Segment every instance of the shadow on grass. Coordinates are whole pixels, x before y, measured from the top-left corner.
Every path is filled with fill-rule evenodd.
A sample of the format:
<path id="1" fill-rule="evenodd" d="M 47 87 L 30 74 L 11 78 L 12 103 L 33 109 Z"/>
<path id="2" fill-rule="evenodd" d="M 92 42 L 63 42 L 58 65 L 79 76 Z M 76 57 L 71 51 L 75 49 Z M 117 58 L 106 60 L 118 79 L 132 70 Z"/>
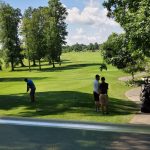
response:
<path id="1" fill-rule="evenodd" d="M 42 70 L 38 70 L 40 69 L 38 67 L 34 67 L 30 69 L 33 70 L 37 70 L 42 72 L 46 71 L 45 72 L 61 71 L 66 70 L 79 69 L 84 67 L 97 66 L 95 65 L 99 66 L 101 64 L 97 63 L 91 63 L 81 64 L 83 63 L 79 64 L 72 64 L 64 66 L 63 67 L 63 62 L 61 66 L 57 66 L 54 68 L 50 67 L 52 68 L 48 67 L 46 68 L 42 68 Z M 16 71 L 28 71 L 28 68 L 26 67 L 20 67 L 19 69 L 19 67 L 14 70 Z"/>
<path id="2" fill-rule="evenodd" d="M 18 114 L 17 116 L 31 117 L 51 115 L 60 115 L 64 113 L 81 113 L 82 115 L 89 116 L 97 115 L 97 113 L 93 111 L 95 110 L 94 107 L 93 95 L 91 94 L 72 91 L 51 91 L 47 92 L 40 92 L 36 93 L 36 97 L 37 101 L 35 104 L 30 103 L 30 101 L 28 95 L 21 94 L 17 95 L 0 95 L 0 110 L 9 111 L 11 111 L 10 115 L 14 116 L 13 115 L 13 113 L 12 109 L 18 109 L 19 107 L 23 107 L 25 108 L 21 110 L 18 110 Z M 125 115 L 132 114 L 136 113 L 137 109 L 137 108 L 136 104 L 130 101 L 122 100 L 120 99 L 110 98 L 110 115 L 108 116 L 121 115 Z M 35 111 L 36 109 L 41 110 L 39 111 Z"/>
<path id="3" fill-rule="evenodd" d="M 41 60 L 41 66 L 50 66 L 48 67 L 52 66 L 52 64 L 48 64 L 50 63 L 44 60 Z M 65 59 L 61 61 L 61 64 L 66 64 L 71 63 L 73 62 L 67 59 Z M 15 70 L 18 69 L 22 68 L 26 68 L 28 71 L 29 67 L 28 65 L 24 65 L 26 66 L 21 67 L 23 66 L 15 66 Z M 36 62 L 36 65 L 31 65 L 31 69 L 35 67 L 36 67 L 37 70 L 39 67 L 39 62 Z M 56 62 L 55 62 L 56 65 L 60 63 Z"/>
<path id="4" fill-rule="evenodd" d="M 27 78 L 35 80 L 40 80 L 48 78 L 46 77 L 30 77 L 32 78 L 28 77 L 16 77 L 18 78 L 14 77 L 15 78 L 11 77 L 8 77 L 4 78 L 0 78 L 0 82 L 13 82 L 20 81 L 24 81 L 24 78 Z"/>

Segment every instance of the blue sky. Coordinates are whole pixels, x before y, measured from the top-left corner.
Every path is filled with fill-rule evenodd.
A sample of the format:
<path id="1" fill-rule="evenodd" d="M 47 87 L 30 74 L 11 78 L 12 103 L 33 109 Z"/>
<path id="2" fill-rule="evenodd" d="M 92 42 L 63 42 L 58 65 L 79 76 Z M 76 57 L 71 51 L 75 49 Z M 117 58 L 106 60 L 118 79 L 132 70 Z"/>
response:
<path id="1" fill-rule="evenodd" d="M 87 44 L 96 42 L 101 43 L 102 43 L 107 40 L 108 36 L 113 32 L 122 33 L 123 31 L 121 27 L 113 20 L 107 18 L 106 15 L 107 11 L 103 8 L 102 4 L 104 0 L 60 0 L 65 6 L 66 7 L 69 14 L 67 18 L 66 22 L 68 25 L 68 35 L 66 40 L 69 45 L 71 45 L 76 43 L 80 43 Z M 41 6 L 47 6 L 48 0 L 3 0 L 4 2 L 9 3 L 12 7 L 16 8 L 20 8 L 22 12 L 30 6 L 34 8 Z"/>

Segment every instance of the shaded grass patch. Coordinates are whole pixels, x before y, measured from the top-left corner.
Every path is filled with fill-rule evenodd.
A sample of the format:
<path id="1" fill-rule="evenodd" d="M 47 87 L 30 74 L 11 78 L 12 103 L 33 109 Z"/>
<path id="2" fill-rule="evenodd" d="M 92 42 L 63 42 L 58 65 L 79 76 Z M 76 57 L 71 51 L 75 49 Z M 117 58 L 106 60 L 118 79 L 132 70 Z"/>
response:
<path id="1" fill-rule="evenodd" d="M 17 110 L 17 114 L 12 114 L 12 116 L 35 117 L 40 117 L 48 115 L 50 116 L 53 115 L 61 115 L 66 113 L 70 113 L 73 117 L 74 114 L 84 114 L 85 118 L 87 117 L 85 116 L 91 116 L 96 115 L 98 114 L 94 112 L 93 102 L 94 103 L 92 94 L 85 93 L 72 91 L 51 91 L 47 92 L 39 92 L 36 94 L 37 102 L 35 103 L 30 103 L 29 97 L 25 94 L 13 95 L 0 95 L 0 101 L 1 105 L 0 106 L 0 110 L 5 112 L 7 115 L 7 111 L 16 110 Z M 122 100 L 121 99 L 109 98 L 110 104 L 109 108 L 111 113 L 107 116 L 123 115 L 127 115 L 135 113 L 137 111 L 137 107 L 135 107 L 136 104 L 130 101 Z M 38 112 L 37 112 L 36 109 L 42 110 Z M 17 108 L 23 107 L 23 110 Z"/>

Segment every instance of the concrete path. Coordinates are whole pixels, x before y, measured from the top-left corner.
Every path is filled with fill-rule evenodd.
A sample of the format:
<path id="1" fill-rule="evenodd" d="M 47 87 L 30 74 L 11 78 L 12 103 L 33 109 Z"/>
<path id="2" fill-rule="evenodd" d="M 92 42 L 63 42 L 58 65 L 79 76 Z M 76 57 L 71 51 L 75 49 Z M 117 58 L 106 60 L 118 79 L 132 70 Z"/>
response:
<path id="1" fill-rule="evenodd" d="M 111 124 L 93 123 L 77 122 L 46 120 L 39 120 L 23 118 L 22 119 L 16 118 L 0 118 L 0 150 L 150 150 L 150 126 L 142 125 L 133 125 L 129 124 L 125 125 L 117 124 Z"/>
<path id="2" fill-rule="evenodd" d="M 139 104 L 141 103 L 140 100 L 140 94 L 141 88 L 139 87 L 132 89 L 126 92 L 125 95 L 127 98 Z"/>
<path id="3" fill-rule="evenodd" d="M 129 97 L 127 98 L 133 101 L 138 104 L 139 108 L 139 112 L 134 116 L 130 122 L 130 123 L 135 124 L 146 124 L 150 125 L 150 114 L 146 113 L 141 113 L 140 110 L 141 103 L 140 98 L 140 92 L 141 88 L 139 87 L 137 88 L 135 88 L 130 90 L 125 93 L 126 97 Z"/>
<path id="4" fill-rule="evenodd" d="M 125 94 L 128 99 L 132 101 L 133 101 L 138 104 L 139 108 L 139 112 L 134 116 L 130 122 L 130 123 L 135 124 L 146 124 L 150 125 L 150 114 L 141 113 L 140 110 L 141 103 L 140 99 L 140 95 L 141 87 L 137 87 L 137 88 L 132 89 L 126 92 Z M 127 81 L 133 78 L 130 76 L 126 76 L 128 77 L 122 77 L 117 80 L 123 81 Z M 144 72 L 142 73 L 138 73 L 140 74 L 135 75 L 135 77 L 139 77 L 147 74 Z"/>
<path id="5" fill-rule="evenodd" d="M 132 79 L 132 77 L 130 76 L 124 76 L 126 77 L 121 77 L 117 80 L 124 81 L 128 81 Z M 140 73 L 139 73 L 133 76 L 136 77 L 134 78 L 138 77 L 148 74 L 146 72 L 142 72 Z"/>

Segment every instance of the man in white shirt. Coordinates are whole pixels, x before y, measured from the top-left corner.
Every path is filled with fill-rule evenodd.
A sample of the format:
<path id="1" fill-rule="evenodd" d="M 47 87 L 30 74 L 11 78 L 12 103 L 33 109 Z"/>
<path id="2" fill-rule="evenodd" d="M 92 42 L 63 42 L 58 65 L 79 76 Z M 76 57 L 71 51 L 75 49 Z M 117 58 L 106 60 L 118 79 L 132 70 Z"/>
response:
<path id="1" fill-rule="evenodd" d="M 96 110 L 98 112 L 100 107 L 99 98 L 99 83 L 100 77 L 101 76 L 97 75 L 96 74 L 94 82 L 93 91 L 94 98 Z"/>

